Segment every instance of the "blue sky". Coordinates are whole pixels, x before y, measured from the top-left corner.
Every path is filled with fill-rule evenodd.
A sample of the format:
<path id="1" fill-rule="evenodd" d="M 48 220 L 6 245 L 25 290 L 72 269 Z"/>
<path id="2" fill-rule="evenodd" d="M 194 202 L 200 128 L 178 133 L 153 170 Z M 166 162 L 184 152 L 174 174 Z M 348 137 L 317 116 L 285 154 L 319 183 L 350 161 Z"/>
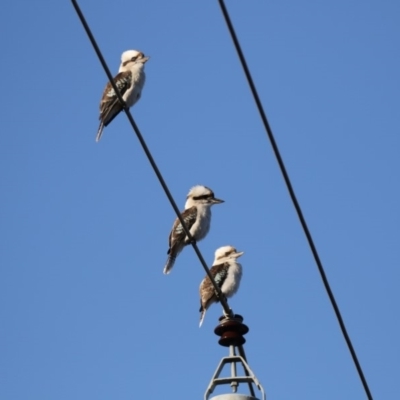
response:
<path id="1" fill-rule="evenodd" d="M 216 304 L 209 310 L 202 328 L 198 329 L 198 286 L 204 274 L 192 249 L 184 249 L 169 277 L 162 274 L 174 214 L 124 114 L 107 127 L 99 145 L 94 141 L 98 124 L 98 102 L 107 79 L 69 1 L 5 2 L 0 13 L 3 89 L 1 148 L 0 315 L 0 398 L 5 400 L 132 399 L 148 396 L 168 399 L 201 398 L 221 357 L 227 353 L 213 333 L 222 309 Z M 196 2 L 150 0 L 144 1 L 80 1 L 81 6 L 113 74 L 117 71 L 122 51 L 137 48 L 152 57 L 146 65 L 147 80 L 141 101 L 131 110 L 180 208 L 189 189 L 196 184 L 206 184 L 226 203 L 214 207 L 211 233 L 198 245 L 209 264 L 216 248 L 229 243 L 246 252 L 242 259 L 244 274 L 239 293 L 229 303 L 250 328 L 245 347 L 250 365 L 271 399 L 366 399 L 272 152 L 216 1 Z M 394 1 L 274 2 L 240 2 L 231 0 L 226 2 L 292 181 L 374 398 L 393 399 L 398 391 L 400 348 L 399 303 L 399 241 L 400 101 L 399 3 Z"/>

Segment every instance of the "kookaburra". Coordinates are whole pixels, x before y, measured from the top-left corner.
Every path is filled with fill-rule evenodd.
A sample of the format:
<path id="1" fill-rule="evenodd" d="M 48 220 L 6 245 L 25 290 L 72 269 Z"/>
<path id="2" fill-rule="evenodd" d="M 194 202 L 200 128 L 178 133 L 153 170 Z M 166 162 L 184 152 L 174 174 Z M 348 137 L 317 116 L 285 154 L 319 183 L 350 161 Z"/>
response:
<path id="1" fill-rule="evenodd" d="M 215 258 L 212 266 L 210 272 L 225 297 L 228 298 L 234 295 L 239 287 L 242 275 L 242 268 L 241 264 L 237 262 L 237 258 L 244 254 L 244 252 L 238 252 L 233 246 L 225 246 L 217 249 L 215 253 Z M 199 292 L 200 292 L 200 326 L 202 325 L 206 312 L 210 305 L 218 301 L 218 299 L 213 285 L 210 279 L 207 275 L 200 284 Z"/>
<path id="2" fill-rule="evenodd" d="M 212 190 L 205 186 L 197 185 L 190 190 L 187 196 L 187 200 L 185 205 L 185 209 L 181 214 L 186 226 L 195 240 L 198 241 L 202 240 L 207 234 L 210 228 L 211 214 L 211 207 L 215 204 L 223 203 L 225 201 L 215 198 Z M 168 274 L 171 270 L 178 255 L 189 241 L 178 218 L 174 222 L 169 238 L 169 243 L 168 258 L 163 273 Z"/>
<path id="3" fill-rule="evenodd" d="M 135 50 L 129 50 L 122 53 L 121 59 L 121 63 L 118 74 L 114 77 L 114 81 L 127 107 L 132 107 L 140 98 L 145 81 L 144 65 L 148 61 L 149 57 L 144 56 L 142 52 Z M 100 141 L 104 127 L 108 125 L 123 109 L 123 108 L 110 82 L 108 82 L 104 90 L 100 105 L 100 114 L 99 118 L 100 122 L 96 138 L 96 142 Z"/>

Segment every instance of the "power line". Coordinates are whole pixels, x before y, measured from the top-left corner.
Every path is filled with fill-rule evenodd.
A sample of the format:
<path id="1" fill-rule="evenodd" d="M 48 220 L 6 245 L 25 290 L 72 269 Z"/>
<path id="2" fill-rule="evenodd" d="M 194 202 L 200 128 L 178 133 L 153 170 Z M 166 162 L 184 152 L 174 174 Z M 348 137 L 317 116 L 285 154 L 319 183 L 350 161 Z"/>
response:
<path id="1" fill-rule="evenodd" d="M 245 58 L 235 32 L 234 28 L 223 0 L 218 0 L 226 23 L 241 63 L 261 118 L 265 128 L 279 166 L 294 206 L 315 260 L 324 285 L 332 305 L 342 332 L 354 362 L 368 399 L 373 400 L 371 393 L 349 336 L 339 309 L 325 273 L 324 269 L 306 222 L 296 196 L 277 145 L 259 97 Z"/>
<path id="2" fill-rule="evenodd" d="M 187 237 L 202 265 L 205 271 L 212 283 L 217 294 L 218 299 L 222 306 L 226 315 L 233 317 L 233 313 L 229 306 L 227 301 L 220 288 L 216 283 L 198 247 L 195 239 L 194 239 L 186 225 L 165 181 L 141 133 L 119 91 L 97 43 L 83 14 L 76 0 L 71 0 L 73 5 L 93 47 L 106 74 L 111 84 L 136 135 L 155 173 L 164 191 L 180 222 Z"/>
<path id="3" fill-rule="evenodd" d="M 236 318 L 232 310 L 229 305 L 225 296 L 215 281 L 199 249 L 195 240 L 187 227 L 164 179 L 141 133 L 119 91 L 114 81 L 110 71 L 97 43 L 85 18 L 76 0 L 71 0 L 74 8 L 83 26 L 94 49 L 105 72 L 130 123 L 149 161 L 165 193 L 181 224 L 186 235 L 207 275 L 211 281 L 216 292 L 217 297 L 223 308 L 224 312 L 228 319 Z M 242 344 L 237 346 L 242 357 L 246 361 L 245 351 Z M 250 393 L 253 397 L 255 396 L 252 384 L 248 382 Z M 246 369 L 245 375 L 250 376 Z"/>

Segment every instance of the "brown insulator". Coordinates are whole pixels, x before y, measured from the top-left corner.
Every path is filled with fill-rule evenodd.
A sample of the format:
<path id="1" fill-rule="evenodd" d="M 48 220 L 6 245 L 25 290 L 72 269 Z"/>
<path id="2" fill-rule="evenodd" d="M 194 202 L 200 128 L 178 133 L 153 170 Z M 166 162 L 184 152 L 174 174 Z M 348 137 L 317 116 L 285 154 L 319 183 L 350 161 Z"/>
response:
<path id="1" fill-rule="evenodd" d="M 216 327 L 214 331 L 216 335 L 220 336 L 219 343 L 220 345 L 225 347 L 234 346 L 239 346 L 243 345 L 246 341 L 243 336 L 250 330 L 246 325 L 242 323 L 243 317 L 239 315 L 234 315 L 234 318 L 223 316 L 219 318 L 220 324 Z"/>

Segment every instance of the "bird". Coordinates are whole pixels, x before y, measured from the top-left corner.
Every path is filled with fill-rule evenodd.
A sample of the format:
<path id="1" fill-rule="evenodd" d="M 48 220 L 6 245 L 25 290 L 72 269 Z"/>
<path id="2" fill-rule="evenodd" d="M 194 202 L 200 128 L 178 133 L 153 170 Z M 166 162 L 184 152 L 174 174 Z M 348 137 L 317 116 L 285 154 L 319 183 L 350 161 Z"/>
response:
<path id="1" fill-rule="evenodd" d="M 150 57 L 144 55 L 141 51 L 133 50 L 128 50 L 122 53 L 121 62 L 118 73 L 113 79 L 120 93 L 128 108 L 132 107 L 140 98 L 145 81 L 144 65 L 148 61 Z M 103 92 L 102 98 L 100 102 L 100 114 L 99 118 L 100 122 L 96 138 L 96 143 L 101 139 L 104 127 L 108 125 L 123 109 L 122 105 L 119 101 L 117 95 L 109 81 Z"/>
<path id="2" fill-rule="evenodd" d="M 185 223 L 188 230 L 195 240 L 198 241 L 202 240 L 207 234 L 210 228 L 211 216 L 211 207 L 215 204 L 219 204 L 225 201 L 215 198 L 213 191 L 208 187 L 200 185 L 196 185 L 190 189 L 185 205 L 185 210 L 180 214 Z M 169 236 L 169 243 L 168 258 L 163 271 L 164 274 L 169 274 L 175 262 L 176 258 L 183 249 L 185 245 L 189 245 L 189 240 L 178 218 L 176 218 Z"/>
<path id="3" fill-rule="evenodd" d="M 237 291 L 239 287 L 242 275 L 242 268 L 241 264 L 237 262 L 237 258 L 243 255 L 243 251 L 239 252 L 232 246 L 229 245 L 218 248 L 215 252 L 215 258 L 212 266 L 210 272 L 225 297 L 228 298 L 234 295 Z M 199 328 L 202 325 L 207 309 L 214 303 L 218 302 L 218 298 L 213 285 L 208 275 L 202 280 L 199 290 L 200 296 L 200 319 Z"/>

